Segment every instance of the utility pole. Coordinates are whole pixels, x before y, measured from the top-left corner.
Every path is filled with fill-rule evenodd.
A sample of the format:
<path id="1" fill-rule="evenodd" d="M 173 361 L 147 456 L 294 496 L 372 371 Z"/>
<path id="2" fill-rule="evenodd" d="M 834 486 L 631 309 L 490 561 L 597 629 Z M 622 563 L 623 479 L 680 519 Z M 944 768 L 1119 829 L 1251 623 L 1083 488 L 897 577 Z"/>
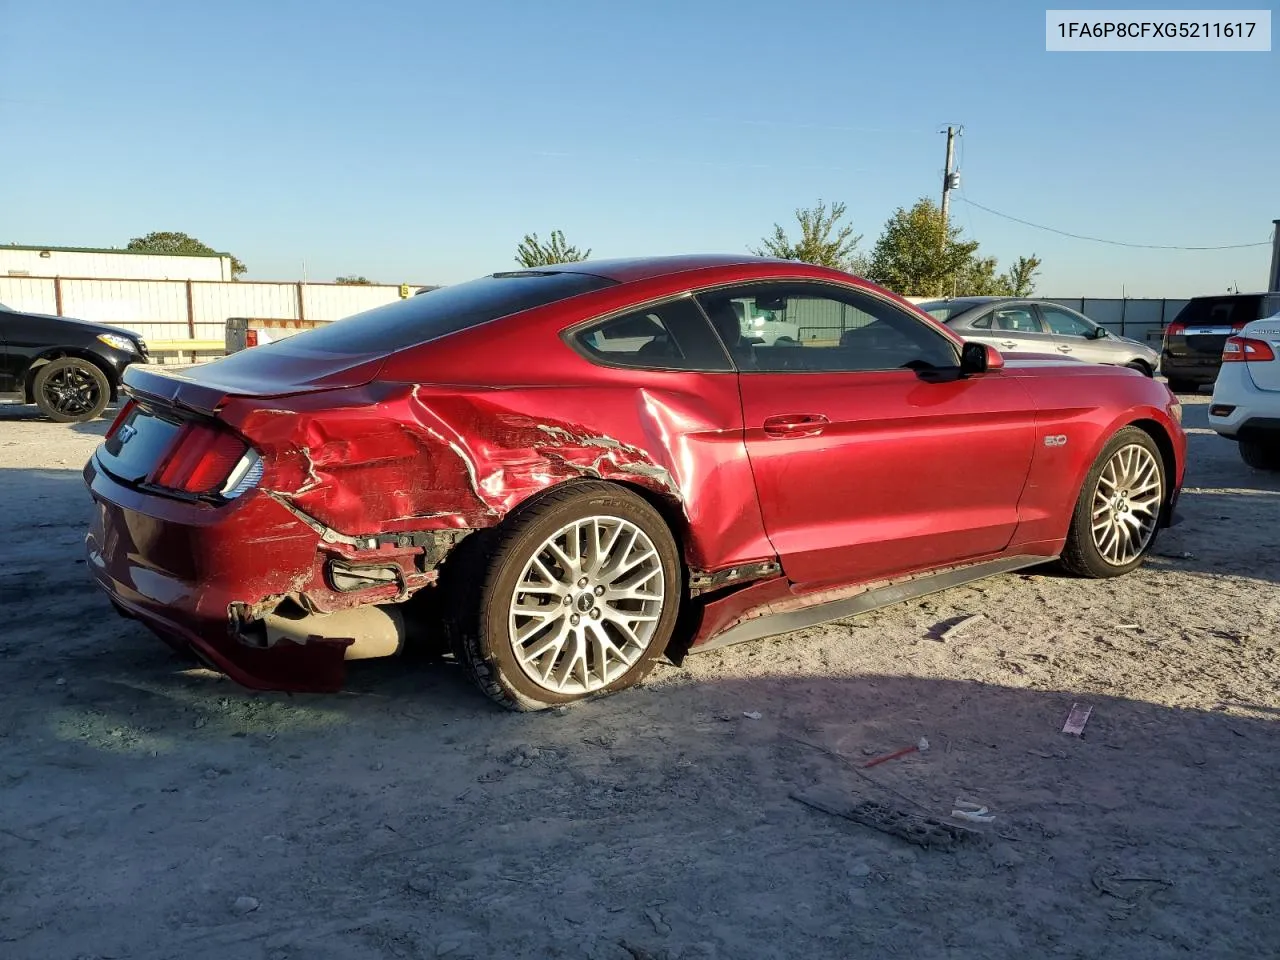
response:
<path id="1" fill-rule="evenodd" d="M 941 204 L 941 213 L 944 229 L 949 222 L 950 191 L 959 185 L 959 174 L 953 171 L 955 138 L 963 133 L 963 125 L 959 129 L 949 124 L 946 130 L 946 155 Z"/>
<path id="2" fill-rule="evenodd" d="M 1272 259 L 1268 281 L 1268 292 L 1280 292 L 1280 219 L 1272 221 L 1274 226 Z"/>

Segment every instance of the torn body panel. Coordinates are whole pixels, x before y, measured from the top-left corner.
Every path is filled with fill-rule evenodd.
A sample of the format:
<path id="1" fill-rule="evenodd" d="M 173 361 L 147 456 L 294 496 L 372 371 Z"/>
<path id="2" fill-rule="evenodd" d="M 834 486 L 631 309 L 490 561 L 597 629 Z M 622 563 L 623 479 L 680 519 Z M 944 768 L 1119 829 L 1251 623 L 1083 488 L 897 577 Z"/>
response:
<path id="1" fill-rule="evenodd" d="M 364 607 L 401 603 L 438 580 L 438 569 L 463 537 L 496 524 L 535 495 L 576 478 L 609 479 L 646 492 L 677 528 L 687 563 L 715 588 L 776 564 L 762 527 L 746 460 L 735 377 L 697 394 L 651 386 L 557 391 L 378 383 L 278 397 L 224 397 L 216 419 L 248 441 L 261 457 L 263 472 L 257 487 L 230 503 L 178 501 L 128 486 L 91 460 L 85 473 L 99 511 L 88 545 L 95 576 L 132 613 L 163 614 L 165 628 L 243 681 L 275 651 L 289 653 L 292 689 L 330 689 L 340 678 L 351 640 L 297 634 L 265 646 L 264 624 L 284 610 L 318 618 Z M 282 674 L 274 669 L 253 684 L 278 686 Z M 314 669 L 308 669 L 305 648 L 314 648 Z M 581 421 L 592 410 L 592 429 Z"/>

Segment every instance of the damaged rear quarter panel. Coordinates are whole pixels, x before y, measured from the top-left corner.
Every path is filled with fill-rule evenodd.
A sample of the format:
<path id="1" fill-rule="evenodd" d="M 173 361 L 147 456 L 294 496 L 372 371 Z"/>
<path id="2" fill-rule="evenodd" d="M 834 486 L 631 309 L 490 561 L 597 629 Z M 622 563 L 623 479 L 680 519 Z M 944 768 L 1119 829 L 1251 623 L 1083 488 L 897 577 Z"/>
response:
<path id="1" fill-rule="evenodd" d="M 346 535 L 492 526 L 535 493 L 569 480 L 586 477 L 620 481 L 643 489 L 669 506 L 668 515 L 682 518 L 681 536 L 689 565 L 706 569 L 771 555 L 763 531 L 743 442 L 735 376 L 627 371 L 631 383 L 616 383 L 618 371 L 609 371 L 611 381 L 570 388 L 449 386 L 382 382 L 347 390 L 264 401 L 231 401 L 222 416 L 266 454 L 267 468 L 259 488 Z"/>

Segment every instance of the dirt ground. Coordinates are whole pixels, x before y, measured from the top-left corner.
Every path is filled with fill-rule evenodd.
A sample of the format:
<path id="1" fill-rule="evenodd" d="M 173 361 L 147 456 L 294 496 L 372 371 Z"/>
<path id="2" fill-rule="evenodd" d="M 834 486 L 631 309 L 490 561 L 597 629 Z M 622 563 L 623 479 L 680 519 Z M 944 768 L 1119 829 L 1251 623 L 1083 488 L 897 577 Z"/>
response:
<path id="1" fill-rule="evenodd" d="M 1251 471 L 1206 425 L 1203 397 L 1186 401 L 1191 455 L 1183 525 L 1163 534 L 1149 567 L 1121 581 L 1086 582 L 1049 575 L 1010 575 L 871 615 L 665 665 L 644 688 L 558 713 L 509 715 L 480 697 L 450 663 L 375 662 L 356 665 L 341 696 L 253 694 L 174 655 L 139 626 L 119 618 L 87 580 L 80 551 L 90 504 L 78 471 L 106 426 L 68 427 L 41 421 L 33 408 L 0 407 L 0 956 L 10 960 L 264 958 L 721 958 L 1272 957 L 1280 955 L 1280 749 L 1276 651 L 1280 613 L 1280 478 Z M 946 818 L 959 797 L 985 804 L 996 819 L 953 850 L 928 849 L 801 804 L 792 793 L 868 799 Z M 861 763 L 923 737 L 931 748 L 865 770 Z M 1094 708 L 1080 739 L 1060 732 L 1075 702 Z M 984 615 L 941 642 L 934 627 L 975 612 Z"/>

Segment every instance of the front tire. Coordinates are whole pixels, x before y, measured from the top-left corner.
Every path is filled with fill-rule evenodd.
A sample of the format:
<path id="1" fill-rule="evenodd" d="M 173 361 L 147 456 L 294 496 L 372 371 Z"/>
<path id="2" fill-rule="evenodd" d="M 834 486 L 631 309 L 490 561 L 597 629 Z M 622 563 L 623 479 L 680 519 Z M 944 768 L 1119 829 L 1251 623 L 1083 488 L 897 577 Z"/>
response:
<path id="1" fill-rule="evenodd" d="M 546 494 L 503 525 L 491 547 L 477 595 L 459 624 L 457 651 L 471 678 L 488 696 L 510 709 L 525 711 L 544 709 L 624 689 L 642 681 L 665 650 L 674 629 L 683 591 L 682 566 L 674 538 L 663 517 L 641 497 L 618 485 L 586 480 Z"/>
<path id="2" fill-rule="evenodd" d="M 1254 437 L 1241 437 L 1238 442 L 1239 449 L 1242 460 L 1249 466 L 1255 469 L 1267 471 L 1280 471 L 1280 440 L 1267 441 Z"/>
<path id="3" fill-rule="evenodd" d="M 1144 362 L 1140 360 L 1136 360 L 1125 365 L 1129 368 L 1135 370 L 1149 378 L 1154 377 L 1154 370 Z"/>
<path id="4" fill-rule="evenodd" d="M 1150 435 L 1137 427 L 1125 427 L 1116 433 L 1107 444 L 1086 477 L 1076 505 L 1061 562 L 1068 571 L 1088 578 L 1105 578 L 1125 575 L 1141 565 L 1154 542 L 1167 495 L 1167 481 L 1161 452 Z"/>
<path id="5" fill-rule="evenodd" d="M 37 371 L 33 383 L 34 399 L 40 410 L 50 419 L 62 423 L 85 422 L 99 417 L 110 402 L 110 383 L 102 370 L 89 361 L 72 357 L 65 357 L 46 364 Z"/>

